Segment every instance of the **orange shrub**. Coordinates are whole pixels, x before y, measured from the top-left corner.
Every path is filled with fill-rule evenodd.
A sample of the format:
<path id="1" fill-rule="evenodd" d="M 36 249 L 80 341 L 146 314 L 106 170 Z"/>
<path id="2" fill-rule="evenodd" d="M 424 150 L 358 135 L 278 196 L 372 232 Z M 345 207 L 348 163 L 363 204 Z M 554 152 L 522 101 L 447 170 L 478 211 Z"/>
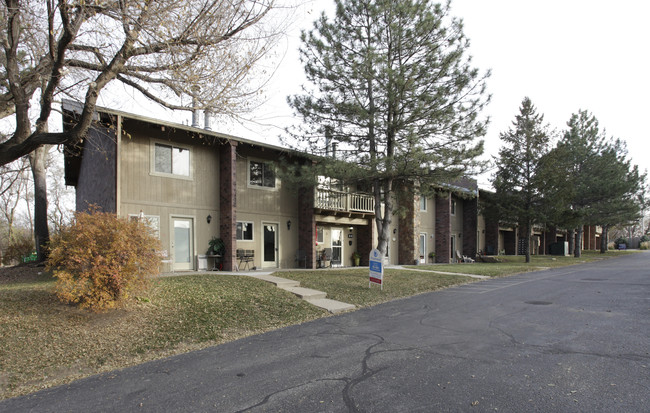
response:
<path id="1" fill-rule="evenodd" d="M 157 252 L 160 248 L 160 243 L 153 235 L 149 227 L 139 221 L 130 221 L 110 213 L 101 212 L 94 208 L 88 213 L 82 212 L 76 213 L 73 222 L 64 228 L 52 238 L 47 266 L 57 279 L 56 288 L 57 296 L 64 302 L 97 311 L 115 307 L 124 300 L 147 288 L 151 277 L 159 274 L 160 258 Z"/>

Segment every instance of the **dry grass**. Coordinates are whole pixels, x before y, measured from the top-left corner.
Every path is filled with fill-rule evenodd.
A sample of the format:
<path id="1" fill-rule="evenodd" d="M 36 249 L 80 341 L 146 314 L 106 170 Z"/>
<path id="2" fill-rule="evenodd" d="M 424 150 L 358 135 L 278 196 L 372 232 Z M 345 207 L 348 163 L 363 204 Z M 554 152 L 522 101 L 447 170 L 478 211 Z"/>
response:
<path id="1" fill-rule="evenodd" d="M 210 346 L 253 334 L 325 316 L 326 313 L 269 284 L 251 278 L 220 274 L 195 275 L 159 279 L 148 295 L 124 308 L 103 313 L 93 313 L 60 303 L 53 294 L 53 281 L 37 274 L 39 270 L 27 267 L 0 270 L 0 359 L 0 398 L 12 397 L 98 373 L 126 367 L 146 361 Z"/>
<path id="2" fill-rule="evenodd" d="M 327 292 L 329 298 L 357 305 L 359 307 L 370 306 L 400 298 L 437 290 L 454 285 L 475 281 L 463 276 L 432 273 L 417 271 L 386 269 L 384 275 L 384 286 L 382 291 L 378 285 L 374 285 L 369 289 L 369 278 L 368 267 L 355 269 L 300 271 L 280 272 L 279 276 L 300 281 L 301 286 Z"/>
<path id="3" fill-rule="evenodd" d="M 60 303 L 53 293 L 54 281 L 38 267 L 21 266 L 0 268 L 0 398 L 17 396 L 98 373 L 119 369 L 146 361 L 207 347 L 246 336 L 326 316 L 325 312 L 272 285 L 252 278 L 216 273 L 159 278 L 146 296 L 120 309 L 102 313 L 93 313 Z M 377 286 L 368 289 L 368 269 L 360 269 L 281 272 L 279 276 L 299 280 L 302 286 L 328 292 L 328 297 L 363 307 L 475 280 L 463 276 L 406 270 L 386 270 L 384 291 Z M 470 273 L 496 276 L 619 256 L 623 251 L 605 255 L 587 254 L 583 259 L 539 257 L 531 264 L 524 264 L 521 257 L 508 257 L 508 262 L 500 264 L 469 264 L 417 266 L 418 270 L 429 268 L 436 271 Z"/>

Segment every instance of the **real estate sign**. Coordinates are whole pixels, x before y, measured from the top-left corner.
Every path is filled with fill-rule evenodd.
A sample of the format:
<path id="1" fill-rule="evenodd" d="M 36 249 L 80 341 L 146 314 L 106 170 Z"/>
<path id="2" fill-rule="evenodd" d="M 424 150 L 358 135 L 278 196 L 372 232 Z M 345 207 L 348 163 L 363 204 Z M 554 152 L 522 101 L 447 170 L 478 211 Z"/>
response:
<path id="1" fill-rule="evenodd" d="M 372 283 L 379 284 L 383 291 L 383 257 L 381 253 L 377 249 L 373 249 L 370 253 L 369 260 L 369 288 Z"/>

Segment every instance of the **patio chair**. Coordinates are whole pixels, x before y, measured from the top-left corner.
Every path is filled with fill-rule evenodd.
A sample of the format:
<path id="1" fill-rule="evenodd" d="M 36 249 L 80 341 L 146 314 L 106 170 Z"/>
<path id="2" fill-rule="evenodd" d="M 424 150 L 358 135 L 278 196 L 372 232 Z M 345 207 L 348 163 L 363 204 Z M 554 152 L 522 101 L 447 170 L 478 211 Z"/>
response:
<path id="1" fill-rule="evenodd" d="M 323 253 L 322 261 L 322 265 L 325 267 L 331 267 L 332 265 L 332 248 L 324 248 Z M 329 261 L 329 266 L 328 264 Z"/>

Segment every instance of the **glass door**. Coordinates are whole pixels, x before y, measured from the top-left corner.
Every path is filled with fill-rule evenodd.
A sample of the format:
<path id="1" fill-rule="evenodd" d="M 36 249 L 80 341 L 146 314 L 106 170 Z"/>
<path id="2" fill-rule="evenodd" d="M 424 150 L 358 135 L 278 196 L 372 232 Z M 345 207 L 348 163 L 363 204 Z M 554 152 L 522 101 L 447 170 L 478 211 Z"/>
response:
<path id="1" fill-rule="evenodd" d="M 278 262 L 277 258 L 278 254 L 278 241 L 277 236 L 278 232 L 278 228 L 277 224 L 263 223 L 263 267 L 267 268 L 271 267 L 276 269 L 278 266 Z"/>
<path id="2" fill-rule="evenodd" d="M 427 237 L 426 233 L 421 233 L 419 237 L 419 252 L 420 258 L 419 262 L 422 264 L 426 264 L 426 237 Z"/>
<path id="3" fill-rule="evenodd" d="M 174 270 L 193 270 L 193 219 L 187 218 L 172 217 L 172 225 L 173 231 L 171 248 L 174 266 Z"/>
<path id="4" fill-rule="evenodd" d="M 332 257 L 332 266 L 342 266 L 343 242 L 343 229 L 332 229 L 331 232 Z"/>

